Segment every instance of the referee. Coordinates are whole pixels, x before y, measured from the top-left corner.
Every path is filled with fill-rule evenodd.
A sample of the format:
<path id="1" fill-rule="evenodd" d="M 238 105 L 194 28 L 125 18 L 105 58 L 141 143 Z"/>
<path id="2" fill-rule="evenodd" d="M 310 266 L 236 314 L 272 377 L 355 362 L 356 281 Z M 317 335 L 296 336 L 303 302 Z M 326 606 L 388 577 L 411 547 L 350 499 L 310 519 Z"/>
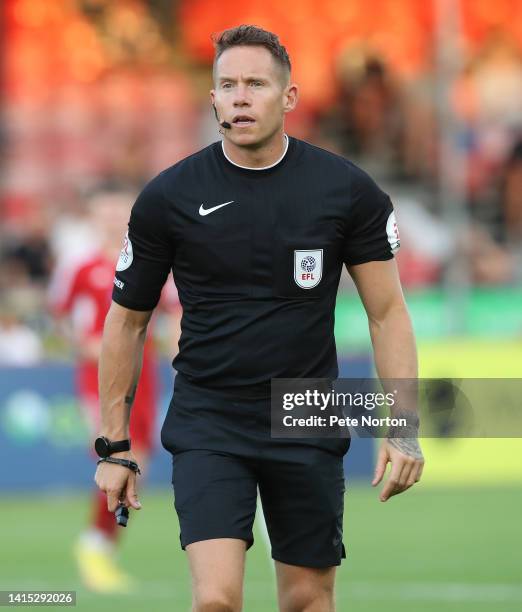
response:
<path id="1" fill-rule="evenodd" d="M 276 35 L 256 27 L 244 25 L 226 31 L 215 41 L 214 88 L 210 94 L 223 139 L 163 171 L 146 186 L 135 203 L 114 280 L 113 301 L 106 320 L 100 364 L 100 389 L 103 438 L 96 441 L 99 452 L 113 461 L 134 459 L 127 440 L 129 415 L 138 379 L 146 328 L 169 273 L 173 270 L 183 311 L 180 351 L 173 364 L 177 374 L 172 401 L 162 431 L 162 443 L 173 455 L 173 483 L 182 544 L 191 565 L 194 611 L 241 611 L 245 553 L 253 543 L 252 528 L 259 488 L 276 567 L 280 611 L 333 612 L 335 570 L 345 555 L 342 534 L 344 484 L 343 457 L 350 443 L 345 439 L 278 439 L 270 437 L 270 378 L 334 378 L 338 375 L 334 331 L 334 309 L 342 265 L 346 265 L 357 287 L 368 316 L 377 372 L 381 378 L 417 378 L 415 343 L 393 255 L 399 244 L 392 203 L 367 174 L 347 160 L 285 134 L 283 117 L 297 106 L 298 87 L 290 81 L 290 59 Z M 388 461 L 392 468 L 380 494 L 381 502 L 411 487 L 420 477 L 424 460 L 416 439 L 387 438 L 381 445 L 373 485 L 382 480 Z M 120 503 L 138 509 L 135 471 L 111 462 L 100 462 L 96 475 L 97 485 L 106 492 L 110 511 Z"/>

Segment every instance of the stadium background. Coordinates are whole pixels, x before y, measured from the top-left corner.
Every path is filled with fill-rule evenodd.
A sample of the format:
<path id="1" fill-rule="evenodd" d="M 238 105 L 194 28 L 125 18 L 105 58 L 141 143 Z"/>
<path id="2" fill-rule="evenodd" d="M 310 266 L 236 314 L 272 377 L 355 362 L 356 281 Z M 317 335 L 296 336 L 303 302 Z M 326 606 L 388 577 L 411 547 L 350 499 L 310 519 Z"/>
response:
<path id="1" fill-rule="evenodd" d="M 73 354 L 46 308 L 49 280 L 57 263 L 90 251 L 84 236 L 84 194 L 99 184 L 116 180 L 137 189 L 158 171 L 219 137 L 208 103 L 212 49 L 209 34 L 240 23 L 253 23 L 276 31 L 289 50 L 302 94 L 298 109 L 288 120 L 287 132 L 346 155 L 367 169 L 394 198 L 403 244 L 398 260 L 418 339 L 422 375 L 454 377 L 521 377 L 522 361 L 522 3 L 518 0 L 374 0 L 371 6 L 361 0 L 312 2 L 169 0 L 6 0 L 3 4 L 0 235 L 0 589 L 77 589 L 79 609 L 111 609 L 118 604 L 130 610 L 188 610 L 189 582 L 184 556 L 178 549 L 176 520 L 172 506 L 168 455 L 158 449 L 148 486 L 142 493 L 143 512 L 133 517 L 121 551 L 122 564 L 137 577 L 135 594 L 127 598 L 94 596 L 81 588 L 72 562 L 71 545 L 85 519 L 93 467 L 86 449 L 87 430 L 73 390 Z M 518 439 L 424 441 L 427 464 L 422 485 L 382 506 L 369 486 L 373 446 L 357 439 L 347 460 L 348 482 L 346 532 L 349 556 L 338 574 L 339 610 L 440 610 L 519 610 L 522 602 L 521 565 L 522 445 Z M 344 277 L 338 303 L 336 330 L 343 375 L 362 376 L 372 371 L 366 320 L 348 277 Z M 273 581 L 261 523 L 257 524 L 257 544 L 248 556 L 245 610 L 274 610 Z M 160 324 L 158 338 L 163 353 L 161 410 L 165 411 L 172 381 L 168 363 L 172 350 Z"/>

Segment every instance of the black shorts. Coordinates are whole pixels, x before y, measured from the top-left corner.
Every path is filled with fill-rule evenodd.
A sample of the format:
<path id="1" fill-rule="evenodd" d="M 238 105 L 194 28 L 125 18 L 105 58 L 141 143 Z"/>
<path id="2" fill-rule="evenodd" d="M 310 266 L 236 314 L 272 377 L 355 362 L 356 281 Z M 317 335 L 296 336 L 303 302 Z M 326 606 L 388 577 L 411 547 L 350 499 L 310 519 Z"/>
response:
<path id="1" fill-rule="evenodd" d="M 174 395 L 162 431 L 162 443 L 173 455 L 173 483 L 176 509 L 180 524 L 180 541 L 183 548 L 194 542 L 217 538 L 235 538 L 245 540 L 249 548 L 254 542 L 252 530 L 256 508 L 258 489 L 262 503 L 274 559 L 292 565 L 321 568 L 339 565 L 345 553 L 342 537 L 345 482 L 344 483 L 343 457 L 349 446 L 349 439 L 279 439 L 270 437 L 270 401 L 266 399 L 239 400 L 230 394 L 202 389 L 188 382 L 178 374 Z"/>

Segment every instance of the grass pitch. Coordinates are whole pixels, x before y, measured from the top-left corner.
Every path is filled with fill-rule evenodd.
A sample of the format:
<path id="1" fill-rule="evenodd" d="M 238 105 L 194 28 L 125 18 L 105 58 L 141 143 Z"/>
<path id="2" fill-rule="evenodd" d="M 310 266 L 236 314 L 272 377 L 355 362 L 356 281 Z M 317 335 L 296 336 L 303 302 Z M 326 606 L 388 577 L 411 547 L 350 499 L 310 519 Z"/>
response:
<path id="1" fill-rule="evenodd" d="M 337 574 L 337 611 L 362 612 L 435 612 L 443 609 L 447 612 L 514 612 L 522 609 L 522 526 L 520 520 L 522 488 L 514 485 L 495 488 L 444 488 L 419 486 L 382 504 L 370 485 L 348 485 L 346 501 L 345 541 L 349 554 Z M 177 520 L 170 491 L 143 490 L 141 497 L 144 508 L 140 513 L 133 513 L 120 550 L 121 565 L 136 578 L 136 593 L 128 596 L 101 596 L 88 593 L 79 583 L 72 555 L 72 545 L 90 510 L 88 495 L 63 495 L 3 497 L 0 503 L 0 589 L 77 590 L 77 610 L 114 612 L 116 606 L 127 611 L 174 612 L 190 610 L 189 577 L 185 555 L 179 548 Z M 270 612 L 276 610 L 274 575 L 260 522 L 256 521 L 256 543 L 248 553 L 244 612 Z"/>

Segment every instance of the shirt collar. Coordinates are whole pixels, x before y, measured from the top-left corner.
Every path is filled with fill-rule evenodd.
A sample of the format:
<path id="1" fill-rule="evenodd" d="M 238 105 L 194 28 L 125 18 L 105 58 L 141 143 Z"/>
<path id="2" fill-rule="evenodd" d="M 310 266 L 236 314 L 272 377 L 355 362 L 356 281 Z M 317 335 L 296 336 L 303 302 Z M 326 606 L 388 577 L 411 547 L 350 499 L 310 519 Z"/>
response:
<path id="1" fill-rule="evenodd" d="M 286 154 L 288 149 L 289 143 L 289 139 L 286 133 L 284 133 L 285 143 L 284 150 L 280 158 L 273 163 L 267 166 L 261 167 L 254 167 L 256 168 L 251 167 L 243 166 L 231 160 L 228 156 L 225 151 L 224 145 L 224 141 L 222 141 L 222 147 L 223 153 L 226 159 L 233 165 L 242 169 L 250 170 L 254 170 L 258 171 L 265 170 L 272 168 L 277 165 L 282 161 Z"/>

